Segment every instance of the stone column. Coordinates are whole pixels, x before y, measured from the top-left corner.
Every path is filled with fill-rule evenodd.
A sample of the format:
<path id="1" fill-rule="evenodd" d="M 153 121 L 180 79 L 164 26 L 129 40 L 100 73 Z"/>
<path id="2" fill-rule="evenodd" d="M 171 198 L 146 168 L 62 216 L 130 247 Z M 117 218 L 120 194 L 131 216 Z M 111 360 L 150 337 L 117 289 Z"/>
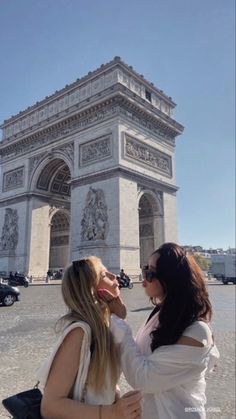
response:
<path id="1" fill-rule="evenodd" d="M 165 242 L 177 242 L 178 238 L 177 229 L 176 208 L 176 195 L 173 193 L 169 193 L 165 192 L 164 195 L 163 199 L 164 205 L 164 230 L 165 234 L 164 239 Z"/>
<path id="2" fill-rule="evenodd" d="M 122 176 L 119 180 L 119 199 L 120 229 L 120 268 L 123 268 L 128 274 L 133 275 L 140 275 L 140 256 L 139 233 L 139 215 L 138 208 L 137 187 L 137 183 L 130 179 L 122 178 Z"/>
<path id="3" fill-rule="evenodd" d="M 154 213 L 153 218 L 154 239 L 154 250 L 156 250 L 164 241 L 164 217 L 158 213 Z"/>
<path id="4" fill-rule="evenodd" d="M 31 228 L 30 237 L 29 260 L 29 275 L 37 277 L 44 277 L 47 272 L 49 264 L 49 254 L 50 236 L 49 213 L 49 204 L 43 201 L 36 197 L 31 199 Z"/>

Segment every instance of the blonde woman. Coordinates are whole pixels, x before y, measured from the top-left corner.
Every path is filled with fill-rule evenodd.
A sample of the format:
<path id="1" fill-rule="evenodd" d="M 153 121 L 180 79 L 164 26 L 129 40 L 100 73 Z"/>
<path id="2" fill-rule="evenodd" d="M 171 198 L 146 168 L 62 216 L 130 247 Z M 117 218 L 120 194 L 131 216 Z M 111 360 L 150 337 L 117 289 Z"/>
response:
<path id="1" fill-rule="evenodd" d="M 68 309 L 68 313 L 60 319 L 61 335 L 38 374 L 39 380 L 44 389 L 41 407 L 41 413 L 44 419 L 76 419 L 84 417 L 90 419 L 130 419 L 141 418 L 141 396 L 139 392 L 129 392 L 119 399 L 116 390 L 116 384 L 120 375 L 119 352 L 109 328 L 110 318 L 110 305 L 114 303 L 116 313 L 124 318 L 126 313 L 125 308 L 119 296 L 119 290 L 115 275 L 109 273 L 98 258 L 92 256 L 72 263 L 65 271 L 62 283 L 62 293 L 64 301 Z"/>

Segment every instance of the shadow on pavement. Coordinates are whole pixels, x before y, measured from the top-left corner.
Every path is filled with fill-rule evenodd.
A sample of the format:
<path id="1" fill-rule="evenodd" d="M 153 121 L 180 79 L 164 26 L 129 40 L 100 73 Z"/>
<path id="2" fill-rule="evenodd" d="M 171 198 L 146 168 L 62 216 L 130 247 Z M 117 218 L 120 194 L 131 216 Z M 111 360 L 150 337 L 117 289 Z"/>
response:
<path id="1" fill-rule="evenodd" d="M 150 311 L 153 310 L 153 307 L 147 306 L 149 307 L 138 308 L 140 309 L 129 310 L 132 312 L 149 311 L 148 310 Z"/>

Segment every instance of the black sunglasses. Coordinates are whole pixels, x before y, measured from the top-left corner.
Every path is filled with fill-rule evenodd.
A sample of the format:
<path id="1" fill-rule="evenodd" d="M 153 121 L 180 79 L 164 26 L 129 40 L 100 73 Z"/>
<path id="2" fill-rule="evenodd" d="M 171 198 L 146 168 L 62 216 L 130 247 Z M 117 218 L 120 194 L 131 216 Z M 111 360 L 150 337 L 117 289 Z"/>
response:
<path id="1" fill-rule="evenodd" d="M 83 259 L 75 261 L 72 262 L 73 268 L 75 273 L 77 274 L 81 273 L 79 271 L 80 267 L 81 267 L 86 263 L 86 259 Z"/>
<path id="2" fill-rule="evenodd" d="M 150 282 L 150 283 L 155 279 L 157 279 L 157 275 L 156 272 L 153 271 L 149 269 L 148 265 L 147 265 L 142 268 L 142 278 L 148 282 Z"/>

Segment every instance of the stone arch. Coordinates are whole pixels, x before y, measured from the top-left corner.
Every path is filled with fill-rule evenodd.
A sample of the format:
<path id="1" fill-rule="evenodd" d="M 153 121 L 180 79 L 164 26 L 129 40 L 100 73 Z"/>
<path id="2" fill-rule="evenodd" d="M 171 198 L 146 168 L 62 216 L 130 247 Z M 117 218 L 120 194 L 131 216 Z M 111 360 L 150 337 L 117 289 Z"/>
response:
<path id="1" fill-rule="evenodd" d="M 139 195 L 138 207 L 139 211 L 139 234 L 140 256 L 140 267 L 147 263 L 148 258 L 153 251 L 160 245 L 163 240 L 163 212 L 162 197 L 161 193 L 155 193 L 152 191 L 147 190 L 143 190 Z"/>
<path id="2" fill-rule="evenodd" d="M 30 184 L 31 198 L 31 230 L 29 258 L 29 270 L 35 276 L 44 276 L 49 269 L 55 269 L 64 268 L 68 262 L 70 257 L 69 253 L 70 235 L 70 207 L 71 195 L 70 191 L 71 177 L 71 164 L 68 164 L 68 159 L 64 158 L 60 153 L 53 153 L 52 155 L 48 155 L 44 158 L 36 163 L 32 175 Z M 61 231 L 55 229 L 54 225 L 61 225 Z"/>
<path id="3" fill-rule="evenodd" d="M 148 199 L 149 201 L 152 206 L 154 213 L 159 215 L 163 215 L 163 203 L 162 192 L 158 191 L 154 191 L 150 189 L 147 189 L 141 188 L 138 194 L 138 202 L 140 202 L 140 200 L 144 194 Z"/>
<path id="4" fill-rule="evenodd" d="M 71 161 L 61 153 L 48 154 L 41 158 L 35 158 L 35 161 L 31 161 L 31 165 L 29 168 L 29 190 L 32 192 L 38 189 L 44 190 L 48 190 L 47 187 L 50 182 L 52 182 L 52 175 L 56 176 L 55 175 L 61 170 L 67 167 L 68 177 L 67 181 L 69 181 L 73 175 L 73 169 Z"/>

